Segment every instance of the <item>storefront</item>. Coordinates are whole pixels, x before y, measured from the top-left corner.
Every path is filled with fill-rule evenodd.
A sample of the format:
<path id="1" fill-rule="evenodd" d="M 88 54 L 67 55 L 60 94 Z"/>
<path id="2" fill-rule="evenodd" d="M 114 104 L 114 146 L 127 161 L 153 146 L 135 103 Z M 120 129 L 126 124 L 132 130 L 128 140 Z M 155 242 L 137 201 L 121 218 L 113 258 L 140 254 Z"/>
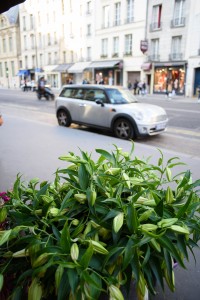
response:
<path id="1" fill-rule="evenodd" d="M 183 63 L 167 63 L 160 65 L 162 64 L 154 64 L 154 76 L 153 93 L 173 93 L 173 92 L 178 95 L 181 95 L 185 94 L 185 90 L 186 70 L 186 62 L 182 62 Z"/>
<path id="2" fill-rule="evenodd" d="M 44 70 L 43 77 L 44 75 L 46 82 L 47 80 L 47 84 L 48 84 L 52 87 L 58 88 L 59 86 L 59 75 L 58 77 L 59 73 L 55 71 L 54 71 L 57 66 L 58 65 L 47 65 L 49 66 L 44 66 Z"/>
<path id="3" fill-rule="evenodd" d="M 90 64 L 88 68 L 92 70 L 93 78 L 94 78 L 94 82 L 98 84 L 102 82 L 105 84 L 110 85 L 122 85 L 123 81 L 123 62 L 120 60 L 113 60 L 109 61 L 95 61 Z"/>
<path id="4" fill-rule="evenodd" d="M 90 82 L 91 82 L 92 76 L 90 71 L 88 71 L 88 66 L 89 66 L 91 62 L 78 62 L 76 63 L 75 63 L 68 69 L 68 73 L 73 75 L 70 78 L 71 81 L 76 84 L 80 84 L 82 83 L 84 79 L 86 79 Z"/>
<path id="5" fill-rule="evenodd" d="M 73 79 L 73 74 L 68 73 L 68 69 L 74 64 L 70 63 L 68 64 L 61 64 L 56 67 L 56 68 L 52 71 L 60 73 L 59 74 L 59 79 L 58 83 L 59 87 L 60 87 L 65 84 L 66 84 L 71 80 L 69 79 Z"/>

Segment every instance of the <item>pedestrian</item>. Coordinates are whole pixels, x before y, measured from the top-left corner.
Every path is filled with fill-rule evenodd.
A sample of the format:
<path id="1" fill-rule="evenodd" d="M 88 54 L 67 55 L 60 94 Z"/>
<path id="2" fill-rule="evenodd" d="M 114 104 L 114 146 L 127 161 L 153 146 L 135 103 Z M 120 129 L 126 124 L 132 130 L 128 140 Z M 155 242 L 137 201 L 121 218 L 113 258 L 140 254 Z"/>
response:
<path id="1" fill-rule="evenodd" d="M 0 111 L 0 126 L 2 126 L 4 121 L 3 122 L 3 118 Z"/>
<path id="2" fill-rule="evenodd" d="M 138 84 L 138 95 L 141 95 L 142 93 L 142 88 L 143 84 L 141 80 Z"/>
<path id="3" fill-rule="evenodd" d="M 142 89 L 142 94 L 145 95 L 146 93 L 146 84 L 147 83 L 143 82 Z"/>
<path id="4" fill-rule="evenodd" d="M 137 79 L 136 79 L 133 86 L 134 91 L 134 95 L 136 95 L 138 87 L 138 83 Z"/>
<path id="5" fill-rule="evenodd" d="M 128 89 L 131 90 L 132 89 L 132 85 L 130 81 L 128 83 Z"/>
<path id="6" fill-rule="evenodd" d="M 198 96 L 198 103 L 200 103 L 200 85 L 199 85 L 197 90 Z"/>
<path id="7" fill-rule="evenodd" d="M 24 78 L 24 92 L 27 91 L 28 91 L 27 82 L 26 78 L 25 80 Z"/>

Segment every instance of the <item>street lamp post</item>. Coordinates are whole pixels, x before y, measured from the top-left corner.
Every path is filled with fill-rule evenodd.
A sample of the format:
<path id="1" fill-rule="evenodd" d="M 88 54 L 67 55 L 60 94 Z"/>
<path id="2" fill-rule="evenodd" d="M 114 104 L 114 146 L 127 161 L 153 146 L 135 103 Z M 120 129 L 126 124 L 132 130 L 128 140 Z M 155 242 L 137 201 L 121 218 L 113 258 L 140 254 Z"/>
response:
<path id="1" fill-rule="evenodd" d="M 10 88 L 9 77 L 9 70 L 10 69 L 6 68 L 6 76 L 8 84 L 8 88 Z"/>

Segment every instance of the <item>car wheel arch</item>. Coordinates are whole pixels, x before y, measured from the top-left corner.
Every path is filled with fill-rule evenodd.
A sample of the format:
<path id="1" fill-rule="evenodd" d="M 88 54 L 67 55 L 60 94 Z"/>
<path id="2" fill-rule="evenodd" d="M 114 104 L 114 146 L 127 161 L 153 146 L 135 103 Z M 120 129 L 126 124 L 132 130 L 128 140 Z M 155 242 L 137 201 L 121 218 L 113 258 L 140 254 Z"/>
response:
<path id="1" fill-rule="evenodd" d="M 138 130 L 135 120 L 130 116 L 126 114 L 117 114 L 112 120 L 111 125 L 111 129 L 113 130 L 115 122 L 119 119 L 123 118 L 128 120 L 132 125 L 135 132 L 136 136 L 138 136 Z"/>

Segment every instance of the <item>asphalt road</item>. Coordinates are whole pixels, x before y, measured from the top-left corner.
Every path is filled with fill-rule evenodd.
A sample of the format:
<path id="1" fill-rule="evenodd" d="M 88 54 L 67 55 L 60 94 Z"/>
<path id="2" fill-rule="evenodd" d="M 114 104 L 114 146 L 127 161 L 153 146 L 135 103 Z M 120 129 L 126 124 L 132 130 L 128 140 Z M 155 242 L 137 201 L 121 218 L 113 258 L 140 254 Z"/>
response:
<path id="1" fill-rule="evenodd" d="M 80 154 L 79 148 L 92 154 L 95 159 L 98 156 L 94 149 L 101 148 L 111 151 L 115 150 L 113 145 L 120 147 L 125 151 L 131 150 L 131 142 L 121 140 L 106 134 L 77 127 L 64 128 L 58 126 L 54 111 L 54 102 L 38 101 L 34 94 L 25 95 L 19 91 L 15 91 L 17 92 L 0 90 L 0 109 L 4 116 L 5 123 L 0 129 L 0 191 L 11 188 L 18 172 L 22 175 L 23 180 L 28 180 L 35 177 L 39 177 L 41 181 L 46 180 L 53 181 L 55 169 L 64 167 L 64 162 L 60 161 L 58 157 L 71 151 Z M 176 293 L 171 293 L 167 288 L 164 295 L 158 288 L 158 293 L 156 297 L 151 297 L 151 300 L 199 300 L 200 290 L 200 252 L 198 248 L 195 252 L 197 261 L 196 266 L 192 256 L 189 263 L 186 262 L 187 270 L 183 270 L 179 267 L 175 269 L 176 285 Z M 171 138 L 171 134 L 167 133 L 162 135 L 162 139 L 167 140 L 166 147 L 160 147 L 166 160 L 174 156 L 179 156 L 181 161 L 185 162 L 186 166 L 177 167 L 176 171 L 177 173 L 183 170 L 190 169 L 193 175 L 193 179 L 199 179 L 199 175 L 200 159 L 199 154 L 189 153 L 180 148 L 183 151 L 173 150 L 169 142 Z M 159 153 L 157 149 L 157 145 L 150 145 L 161 138 L 155 139 L 147 139 L 135 142 L 135 155 L 142 157 L 151 157 L 151 162 L 155 163 L 158 161 Z M 190 130 L 187 128 L 178 127 L 182 131 L 177 135 L 175 132 L 172 136 L 178 145 L 183 138 L 185 143 L 184 147 L 188 149 L 188 144 L 194 140 L 194 145 L 198 145 L 199 141 L 199 136 L 194 138 L 192 134 L 185 137 L 184 130 Z M 187 104 L 176 103 L 184 113 L 188 109 Z M 177 107 L 172 107 L 170 102 L 170 109 L 173 109 L 173 114 L 177 113 Z M 198 132 L 197 127 L 190 132 Z M 190 107 L 191 112 L 196 109 Z M 169 128 L 174 128 L 170 124 Z M 151 101 L 143 99 L 142 101 Z M 170 121 L 172 119 L 170 114 Z M 178 149 L 179 145 L 175 147 Z"/>

